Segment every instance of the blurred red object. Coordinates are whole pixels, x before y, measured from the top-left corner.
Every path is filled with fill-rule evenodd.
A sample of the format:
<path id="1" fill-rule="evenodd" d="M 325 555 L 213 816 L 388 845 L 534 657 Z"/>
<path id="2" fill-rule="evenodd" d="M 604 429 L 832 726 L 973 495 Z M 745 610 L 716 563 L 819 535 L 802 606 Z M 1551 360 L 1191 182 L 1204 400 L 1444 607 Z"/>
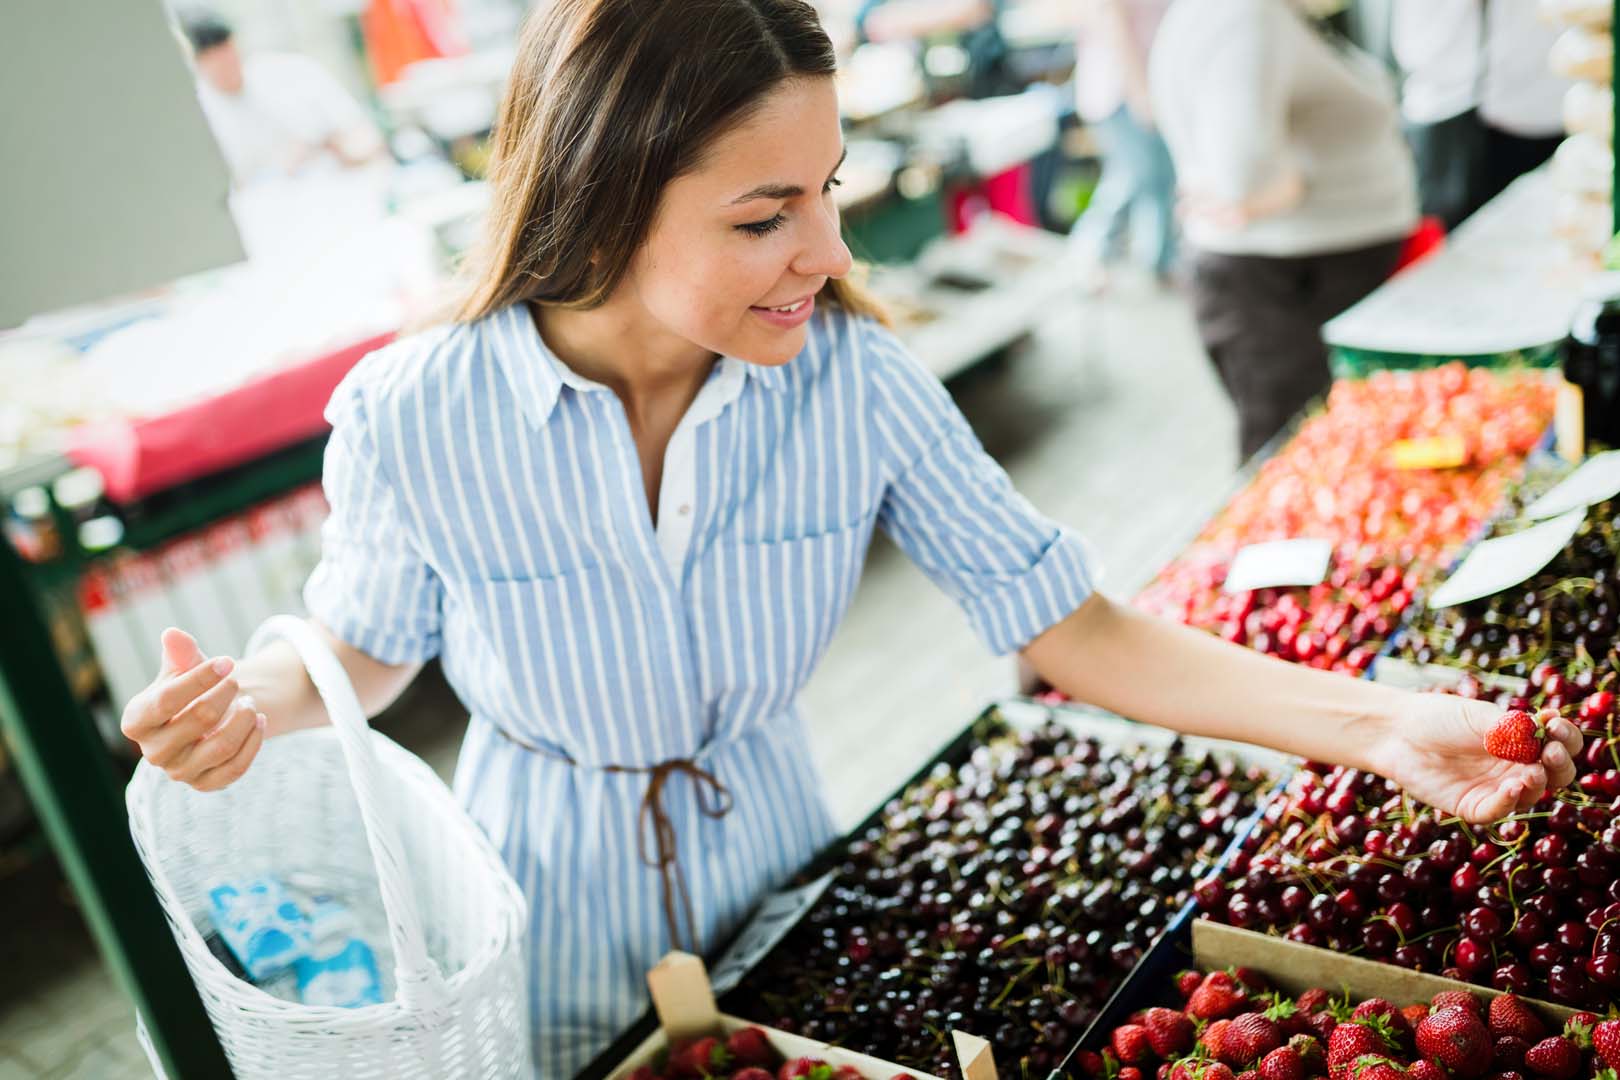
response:
<path id="1" fill-rule="evenodd" d="M 1398 260 L 1396 268 L 1397 272 L 1423 259 L 1444 246 L 1446 232 L 1440 220 L 1433 216 L 1424 216 L 1418 223 L 1411 234 L 1407 237 Z"/>
<path id="2" fill-rule="evenodd" d="M 250 461 L 324 433 L 328 427 L 322 414 L 337 384 L 362 357 L 393 340 L 394 333 L 384 333 L 261 376 L 234 389 L 159 416 L 111 420 L 82 425 L 71 432 L 67 454 L 76 464 L 96 468 L 102 475 L 109 499 L 127 503 L 195 478 Z"/>
<path id="3" fill-rule="evenodd" d="M 952 235 L 967 232 L 975 218 L 986 212 L 998 213 L 1019 224 L 1034 227 L 1039 223 L 1033 192 L 1033 169 L 1031 163 L 1024 162 L 981 180 L 975 184 L 951 190 L 947 195 L 948 224 Z"/>

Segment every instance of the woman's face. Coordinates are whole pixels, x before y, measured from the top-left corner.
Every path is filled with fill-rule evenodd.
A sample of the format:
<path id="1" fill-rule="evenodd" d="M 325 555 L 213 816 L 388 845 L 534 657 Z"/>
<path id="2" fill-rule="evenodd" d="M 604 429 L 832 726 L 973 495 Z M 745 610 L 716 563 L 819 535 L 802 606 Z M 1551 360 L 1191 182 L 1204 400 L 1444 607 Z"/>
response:
<path id="1" fill-rule="evenodd" d="M 623 286 L 661 327 L 707 350 L 763 365 L 783 365 L 802 349 L 815 297 L 827 280 L 848 273 L 852 259 L 840 236 L 839 217 L 831 192 L 844 150 L 834 83 L 830 77 L 791 78 L 778 86 L 746 120 L 716 140 L 697 168 L 667 185 L 644 246 L 635 257 Z"/>

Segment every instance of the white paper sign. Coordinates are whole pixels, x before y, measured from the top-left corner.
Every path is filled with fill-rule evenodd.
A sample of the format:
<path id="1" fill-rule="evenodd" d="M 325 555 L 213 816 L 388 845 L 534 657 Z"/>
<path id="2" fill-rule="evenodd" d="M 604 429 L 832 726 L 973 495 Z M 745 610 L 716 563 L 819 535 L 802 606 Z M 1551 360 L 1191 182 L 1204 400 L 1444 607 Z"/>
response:
<path id="1" fill-rule="evenodd" d="M 1232 561 L 1224 586 L 1226 592 L 1240 592 L 1254 589 L 1290 586 L 1312 586 L 1326 578 L 1334 547 L 1329 540 L 1309 539 L 1291 539 L 1252 544 L 1240 549 Z"/>
<path id="2" fill-rule="evenodd" d="M 1525 516 L 1534 520 L 1549 518 L 1576 509 L 1590 506 L 1620 494 L 1620 450 L 1612 450 L 1593 456 L 1555 487 L 1535 501 L 1525 512 Z"/>
<path id="3" fill-rule="evenodd" d="M 1544 568 L 1569 542 L 1585 518 L 1586 510 L 1582 507 L 1514 534 L 1485 541 L 1474 548 L 1445 583 L 1434 591 L 1427 604 L 1431 608 L 1444 608 L 1494 594 L 1523 582 Z"/>
<path id="4" fill-rule="evenodd" d="M 746 926 L 716 964 L 709 979 L 716 995 L 723 995 L 738 985 L 744 976 L 762 961 L 765 957 L 808 912 L 832 881 L 834 875 L 829 873 L 804 886 L 775 893 L 763 900 Z"/>
<path id="5" fill-rule="evenodd" d="M 1438 687 L 1452 689 L 1460 685 L 1464 677 L 1471 676 L 1485 687 L 1522 695 L 1528 691 L 1528 681 L 1522 678 L 1447 666 L 1440 664 L 1418 664 L 1395 656 L 1385 656 L 1375 659 L 1372 670 L 1373 682 L 1402 689 L 1423 691 Z"/>

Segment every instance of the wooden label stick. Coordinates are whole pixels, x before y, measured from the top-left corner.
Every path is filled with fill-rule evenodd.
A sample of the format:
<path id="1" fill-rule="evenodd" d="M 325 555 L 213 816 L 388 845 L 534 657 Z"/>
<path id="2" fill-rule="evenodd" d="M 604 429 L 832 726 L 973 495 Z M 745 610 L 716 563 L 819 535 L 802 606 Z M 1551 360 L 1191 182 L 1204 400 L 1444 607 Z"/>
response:
<path id="1" fill-rule="evenodd" d="M 954 1029 L 952 1035 L 957 1058 L 965 1080 L 997 1080 L 997 1073 L 990 1044 L 985 1039 Z"/>
<path id="2" fill-rule="evenodd" d="M 673 1043 L 717 1033 L 720 1027 L 720 1016 L 703 961 L 697 956 L 674 950 L 665 956 L 648 974 L 647 980 L 654 1007 L 667 1038 Z"/>

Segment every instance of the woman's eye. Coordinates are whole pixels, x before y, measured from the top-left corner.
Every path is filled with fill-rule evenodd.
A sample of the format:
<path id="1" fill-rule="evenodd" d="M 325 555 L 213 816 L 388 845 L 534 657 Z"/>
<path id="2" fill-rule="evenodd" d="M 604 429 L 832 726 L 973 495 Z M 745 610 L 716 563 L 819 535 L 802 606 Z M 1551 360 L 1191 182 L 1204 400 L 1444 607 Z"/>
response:
<path id="1" fill-rule="evenodd" d="M 754 236 L 763 236 L 775 231 L 782 226 L 785 218 L 779 213 L 768 219 L 762 221 L 739 224 L 738 228 Z"/>
<path id="2" fill-rule="evenodd" d="M 829 179 L 823 190 L 824 193 L 829 192 L 835 187 L 842 186 L 842 180 L 836 177 L 834 177 Z"/>

